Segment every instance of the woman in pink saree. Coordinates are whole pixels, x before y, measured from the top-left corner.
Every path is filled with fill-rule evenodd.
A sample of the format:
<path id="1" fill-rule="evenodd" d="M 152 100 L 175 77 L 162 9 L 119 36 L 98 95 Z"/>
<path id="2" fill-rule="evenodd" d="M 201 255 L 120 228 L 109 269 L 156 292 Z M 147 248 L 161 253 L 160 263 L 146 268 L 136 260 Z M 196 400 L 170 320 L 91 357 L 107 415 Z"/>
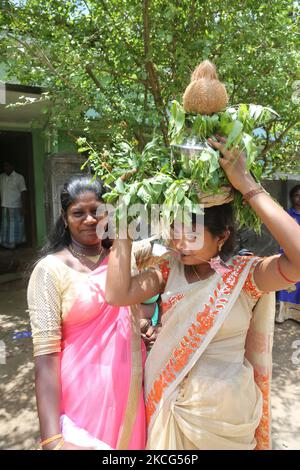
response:
<path id="1" fill-rule="evenodd" d="M 91 181 L 89 177 L 71 179 L 61 193 L 62 212 L 42 259 L 37 263 L 31 276 L 28 289 L 28 303 L 32 329 L 36 377 L 36 393 L 40 424 L 42 445 L 44 449 L 145 449 L 145 416 L 142 383 L 143 365 L 143 352 L 139 328 L 139 320 L 134 307 L 114 307 L 107 304 L 104 297 L 108 257 L 108 251 L 97 238 L 96 229 L 99 219 L 96 214 L 103 192 L 101 183 Z"/>

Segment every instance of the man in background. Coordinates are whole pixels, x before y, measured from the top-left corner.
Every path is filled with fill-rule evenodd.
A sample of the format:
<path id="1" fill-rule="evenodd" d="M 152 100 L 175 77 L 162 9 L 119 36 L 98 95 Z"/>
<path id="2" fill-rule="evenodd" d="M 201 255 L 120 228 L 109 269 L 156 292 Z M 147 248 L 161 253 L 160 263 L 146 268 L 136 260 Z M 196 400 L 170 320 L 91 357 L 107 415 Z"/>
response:
<path id="1" fill-rule="evenodd" d="M 0 187 L 1 209 L 0 245 L 9 249 L 14 249 L 19 244 L 25 242 L 24 218 L 26 203 L 26 192 L 27 190 L 24 178 L 22 175 L 15 172 L 13 163 L 5 161 L 3 165 L 4 173 L 0 174 Z"/>

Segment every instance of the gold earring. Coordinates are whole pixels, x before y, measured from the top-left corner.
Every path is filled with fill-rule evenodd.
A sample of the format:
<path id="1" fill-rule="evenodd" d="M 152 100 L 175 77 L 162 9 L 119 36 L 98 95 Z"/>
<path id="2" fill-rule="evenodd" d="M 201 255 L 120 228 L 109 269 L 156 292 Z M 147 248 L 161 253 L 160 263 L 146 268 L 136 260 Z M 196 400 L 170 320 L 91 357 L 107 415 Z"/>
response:
<path id="1" fill-rule="evenodd" d="M 223 245 L 223 243 L 219 244 L 218 248 L 218 252 L 220 253 L 222 249 Z"/>

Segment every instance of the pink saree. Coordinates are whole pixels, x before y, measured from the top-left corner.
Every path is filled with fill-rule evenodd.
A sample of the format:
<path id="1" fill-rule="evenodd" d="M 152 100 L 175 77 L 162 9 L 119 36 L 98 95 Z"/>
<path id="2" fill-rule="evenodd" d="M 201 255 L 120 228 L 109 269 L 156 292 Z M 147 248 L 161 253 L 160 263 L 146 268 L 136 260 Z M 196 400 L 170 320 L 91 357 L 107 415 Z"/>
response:
<path id="1" fill-rule="evenodd" d="M 107 258 L 99 268 L 89 274 L 78 287 L 78 296 L 63 324 L 63 336 L 61 358 L 61 378 L 62 390 L 61 415 L 72 421 L 78 429 L 85 431 L 91 436 L 114 449 L 145 449 L 146 429 L 142 381 L 144 352 L 141 343 L 138 320 L 132 312 L 135 308 L 109 306 L 104 299 L 104 288 L 106 279 Z"/>

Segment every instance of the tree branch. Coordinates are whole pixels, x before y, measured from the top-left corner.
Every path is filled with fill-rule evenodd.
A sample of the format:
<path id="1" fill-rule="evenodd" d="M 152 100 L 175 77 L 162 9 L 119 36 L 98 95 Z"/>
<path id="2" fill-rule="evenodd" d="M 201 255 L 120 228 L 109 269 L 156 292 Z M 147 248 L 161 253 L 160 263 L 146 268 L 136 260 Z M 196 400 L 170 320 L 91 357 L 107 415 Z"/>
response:
<path id="1" fill-rule="evenodd" d="M 149 12 L 149 8 L 150 0 L 143 0 L 143 19 L 144 31 L 143 29 L 144 37 L 144 45 L 145 67 L 150 85 L 150 89 L 152 93 L 157 110 L 164 116 L 161 122 L 161 128 L 165 144 L 168 145 L 169 142 L 168 137 L 168 118 L 161 94 L 159 82 L 154 63 L 151 59 L 150 42 L 150 35 Z"/>
<path id="2" fill-rule="evenodd" d="M 92 69 L 92 65 L 91 64 L 87 64 L 85 68 L 86 72 L 88 75 L 99 89 L 101 90 L 104 95 L 105 93 L 105 91 L 101 83 L 95 75 Z"/>
<path id="3" fill-rule="evenodd" d="M 78 91 L 63 75 L 58 72 L 44 52 L 44 51 L 33 42 L 32 43 L 35 47 L 20 39 L 16 37 L 9 33 L 7 35 L 20 44 L 29 51 L 31 55 L 43 61 L 50 71 L 67 85 L 79 98 L 84 105 L 89 105 L 86 101 Z"/>
<path id="4" fill-rule="evenodd" d="M 269 141 L 264 148 L 261 153 L 262 158 L 267 152 L 278 144 L 289 131 L 291 129 L 299 122 L 298 120 L 293 122 L 292 122 L 287 126 L 285 130 L 281 132 L 281 133 L 275 140 L 271 142 Z"/>

